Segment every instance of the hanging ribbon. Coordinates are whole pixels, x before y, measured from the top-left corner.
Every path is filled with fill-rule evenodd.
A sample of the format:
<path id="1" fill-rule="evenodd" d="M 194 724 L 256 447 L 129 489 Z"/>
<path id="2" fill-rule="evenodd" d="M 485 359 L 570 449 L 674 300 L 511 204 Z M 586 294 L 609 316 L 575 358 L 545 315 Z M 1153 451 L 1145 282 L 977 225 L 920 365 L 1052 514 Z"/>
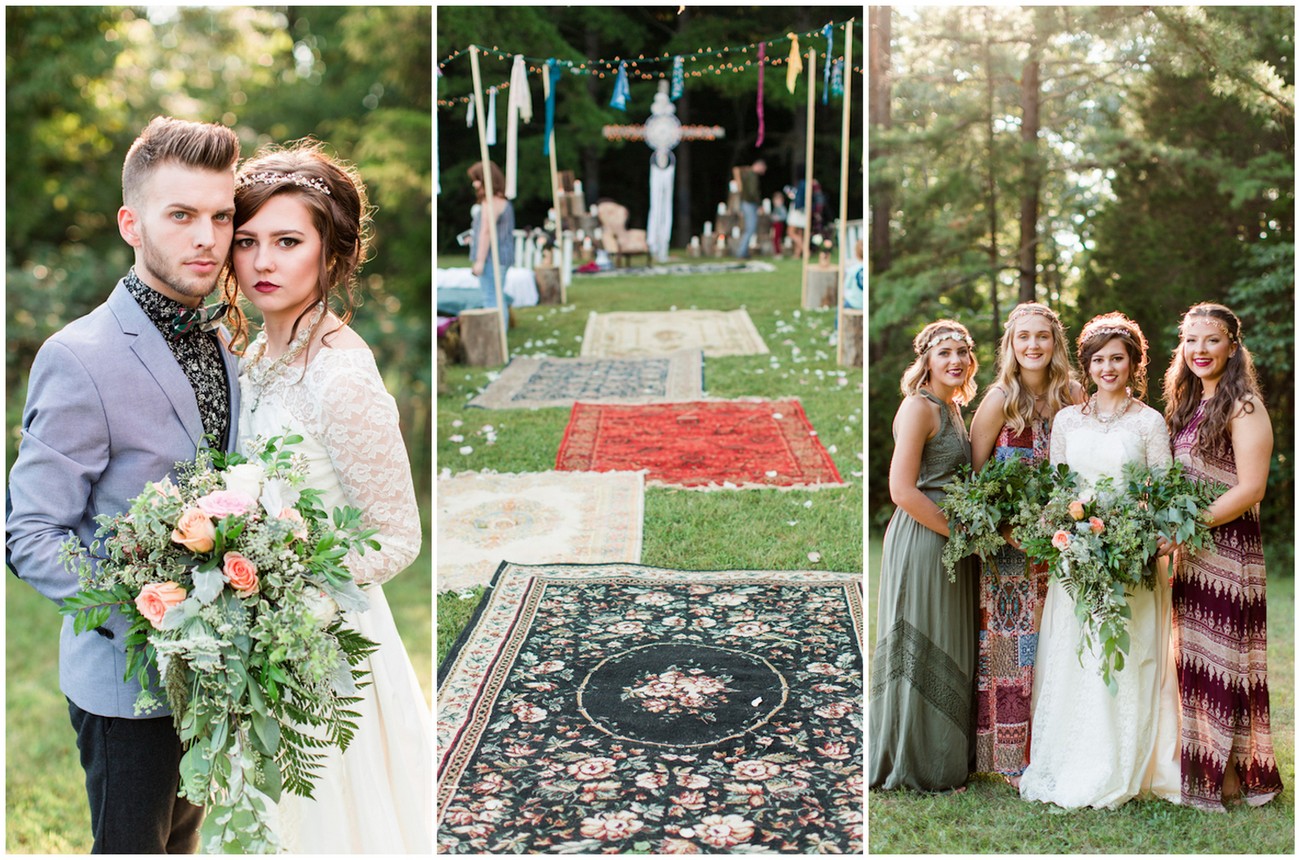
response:
<path id="1" fill-rule="evenodd" d="M 798 76 L 803 70 L 803 63 L 799 51 L 799 45 L 797 35 L 793 33 L 787 33 L 788 37 L 792 40 L 791 50 L 787 68 L 786 79 L 787 90 L 792 94 L 795 92 Z"/>
<path id="2" fill-rule="evenodd" d="M 758 129 L 756 148 L 761 147 L 764 140 L 765 130 L 763 99 L 764 66 L 765 58 L 765 42 L 760 42 L 758 46 L 758 72 L 757 105 Z"/>
<path id="3" fill-rule="evenodd" d="M 486 145 L 490 147 L 496 144 L 496 87 L 490 87 L 488 93 L 488 110 L 485 122 L 486 126 L 485 133 Z"/>
<path id="4" fill-rule="evenodd" d="M 545 126 L 542 155 L 550 155 L 550 141 L 553 133 L 556 90 L 561 73 L 556 60 L 552 58 L 546 61 L 546 72 L 549 76 L 549 91 L 546 98 L 545 107 Z"/>
<path id="5" fill-rule="evenodd" d="M 683 95 L 684 89 L 684 60 L 682 56 L 678 55 L 673 58 L 673 66 L 670 97 L 671 101 L 676 101 Z"/>
<path id="6" fill-rule="evenodd" d="M 467 103 L 466 126 L 468 128 L 473 128 L 475 117 L 475 93 L 470 93 Z"/>
<path id="7" fill-rule="evenodd" d="M 626 62 L 621 62 L 619 68 L 614 87 L 613 95 L 609 103 L 610 107 L 618 110 L 625 111 L 628 102 L 630 98 L 630 89 L 627 78 L 626 69 Z"/>
<path id="8" fill-rule="evenodd" d="M 525 62 L 522 55 L 516 55 L 513 63 L 507 107 L 507 124 L 505 186 L 504 192 L 506 197 L 513 200 L 517 195 L 518 151 L 518 126 L 520 118 L 527 122 L 531 121 L 532 111 L 531 96 L 528 86 Z"/>
<path id="9" fill-rule="evenodd" d="M 834 69 L 831 78 L 831 89 L 833 94 L 838 97 L 842 97 L 844 93 L 843 78 L 844 61 L 842 58 L 836 60 L 834 64 Z"/>
<path id="10" fill-rule="evenodd" d="M 526 123 L 530 123 L 533 116 L 533 108 L 531 94 L 527 79 L 527 68 L 523 55 L 515 55 L 510 81 L 510 104 L 517 106 L 520 118 Z"/>
<path id="11" fill-rule="evenodd" d="M 822 102 L 825 106 L 828 102 L 830 92 L 831 62 L 824 63 L 823 89 Z M 823 27 L 822 32 L 827 41 L 826 56 L 828 58 L 832 57 L 834 52 L 833 45 L 833 29 L 832 24 L 828 23 Z"/>

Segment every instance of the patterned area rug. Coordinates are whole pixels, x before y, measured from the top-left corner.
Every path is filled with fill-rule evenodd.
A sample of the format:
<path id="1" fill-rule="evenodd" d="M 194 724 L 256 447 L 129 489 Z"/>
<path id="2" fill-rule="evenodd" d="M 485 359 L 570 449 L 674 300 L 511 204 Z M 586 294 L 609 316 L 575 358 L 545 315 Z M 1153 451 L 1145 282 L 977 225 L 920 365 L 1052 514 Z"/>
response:
<path id="1" fill-rule="evenodd" d="M 636 472 L 503 474 L 469 472 L 437 480 L 437 587 L 439 591 L 487 584 L 503 560 L 529 564 L 560 562 L 600 563 L 641 561 L 644 496 L 644 477 Z"/>
<path id="2" fill-rule="evenodd" d="M 634 312 L 592 313 L 589 317 L 583 339 L 581 355 L 585 357 L 636 357 L 657 356 L 683 349 L 701 349 L 707 357 L 765 354 L 769 351 L 756 329 L 746 310 L 740 309 L 731 311 L 703 310 L 683 310 L 663 312 Z"/>
<path id="3" fill-rule="evenodd" d="M 698 399 L 702 394 L 703 360 L 700 350 L 684 350 L 661 357 L 633 359 L 571 358 L 514 358 L 482 394 L 470 401 L 469 406 L 493 409 L 569 407 L 577 400 L 591 402 L 640 403 Z"/>
<path id="4" fill-rule="evenodd" d="M 775 266 L 763 261 L 752 260 L 744 261 L 701 263 L 655 264 L 647 266 L 616 268 L 589 274 L 584 274 L 583 277 L 601 278 L 627 276 L 656 276 L 663 275 L 694 276 L 724 274 L 765 273 L 775 271 Z"/>
<path id="5" fill-rule="evenodd" d="M 438 851 L 442 853 L 863 853 L 861 575 L 828 572 L 676 571 L 631 565 L 523 567 L 503 564 L 473 621 L 438 671 Z"/>
<path id="6" fill-rule="evenodd" d="M 833 460 L 817 437 L 797 399 L 774 401 L 713 401 L 627 406 L 575 403 L 557 457 L 557 470 L 598 472 L 647 470 L 647 483 L 698 489 L 787 488 L 811 488 L 842 485 Z"/>

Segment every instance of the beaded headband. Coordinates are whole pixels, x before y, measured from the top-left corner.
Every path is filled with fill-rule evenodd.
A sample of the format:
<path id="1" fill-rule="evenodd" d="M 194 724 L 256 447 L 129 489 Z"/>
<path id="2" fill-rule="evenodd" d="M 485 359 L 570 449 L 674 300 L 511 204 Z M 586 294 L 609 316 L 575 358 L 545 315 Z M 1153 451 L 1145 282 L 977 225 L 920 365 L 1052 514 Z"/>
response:
<path id="1" fill-rule="evenodd" d="M 964 344 L 971 349 L 975 349 L 975 344 L 969 335 L 953 330 L 943 330 L 936 334 L 926 343 L 915 351 L 918 356 L 927 352 L 943 340 L 953 340 Z"/>
<path id="2" fill-rule="evenodd" d="M 1131 340 L 1135 339 L 1134 333 L 1129 329 L 1119 326 L 1101 326 L 1090 330 L 1086 329 L 1080 337 L 1089 339 L 1101 335 L 1107 335 L 1108 337 L 1121 336 L 1125 337 Z"/>
<path id="3" fill-rule="evenodd" d="M 1035 315 L 1043 317 L 1059 324 L 1059 317 L 1049 308 L 1031 305 L 1022 305 L 1013 310 L 1007 320 L 1006 327 L 1009 327 L 1018 319 L 1028 315 Z"/>
<path id="4" fill-rule="evenodd" d="M 1218 327 L 1226 337 L 1235 343 L 1240 340 L 1240 336 L 1234 336 L 1223 321 L 1209 312 L 1195 312 L 1185 315 L 1183 322 L 1185 323 L 1193 319 L 1202 320 L 1210 323 Z"/>
<path id="5" fill-rule="evenodd" d="M 296 173 L 288 173 L 277 171 L 266 171 L 241 176 L 236 186 L 241 188 L 255 183 L 259 184 L 274 185 L 284 183 L 289 183 L 303 187 L 309 187 L 330 197 L 330 191 L 326 184 L 319 178 L 306 176 Z"/>

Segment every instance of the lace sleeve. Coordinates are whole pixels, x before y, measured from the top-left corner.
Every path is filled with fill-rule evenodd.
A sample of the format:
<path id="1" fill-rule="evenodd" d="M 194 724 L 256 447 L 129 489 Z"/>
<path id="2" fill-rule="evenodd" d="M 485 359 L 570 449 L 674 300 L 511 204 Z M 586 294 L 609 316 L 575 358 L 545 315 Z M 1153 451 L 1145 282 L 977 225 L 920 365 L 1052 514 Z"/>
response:
<path id="1" fill-rule="evenodd" d="M 364 555 L 350 554 L 346 562 L 358 584 L 383 583 L 405 569 L 419 553 L 422 536 L 408 456 L 401 434 L 395 401 L 386 390 L 371 353 L 365 349 L 329 350 L 331 363 L 327 389 L 319 399 L 322 438 L 349 504 L 361 510 L 365 526 L 377 528 L 381 550 L 367 550 Z"/>
<path id="2" fill-rule="evenodd" d="M 1146 452 L 1146 464 L 1148 468 L 1166 468 L 1172 464 L 1172 459 L 1171 445 L 1166 423 L 1160 413 L 1149 407 L 1143 411 L 1142 417 L 1143 421 L 1142 431 Z"/>
<path id="3" fill-rule="evenodd" d="M 1067 462 L 1066 439 L 1067 426 L 1072 414 L 1069 408 L 1059 411 L 1052 423 L 1050 439 L 1049 461 L 1052 466 Z"/>

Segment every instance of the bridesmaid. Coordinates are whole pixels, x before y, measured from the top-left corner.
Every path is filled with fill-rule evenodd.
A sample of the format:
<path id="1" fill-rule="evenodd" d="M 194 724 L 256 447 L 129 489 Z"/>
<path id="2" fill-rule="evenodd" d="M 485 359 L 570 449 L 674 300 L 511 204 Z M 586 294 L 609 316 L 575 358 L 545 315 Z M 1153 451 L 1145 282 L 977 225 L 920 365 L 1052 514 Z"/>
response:
<path id="1" fill-rule="evenodd" d="M 1009 536 L 996 557 L 997 572 L 988 567 L 979 578 L 979 652 L 976 694 L 976 772 L 1000 773 L 1015 787 L 1029 760 L 1031 700 L 1036 645 L 1048 583 L 1047 566 L 1027 566 L 1025 557 Z M 1021 303 L 1008 315 L 999 349 L 999 376 L 974 415 L 971 430 L 973 468 L 980 471 L 991 458 L 1002 462 L 1016 454 L 1034 464 L 1048 458 L 1052 419 L 1061 408 L 1084 402 L 1083 386 L 1073 380 L 1069 344 L 1060 320 L 1050 308 L 1038 303 Z"/>
<path id="2" fill-rule="evenodd" d="M 971 701 L 975 660 L 975 574 L 972 565 L 963 565 L 956 583 L 949 581 L 941 560 L 949 527 L 936 502 L 960 465 L 970 463 L 970 444 L 959 407 L 974 399 L 977 362 L 970 333 L 960 323 L 945 319 L 927 325 L 914 339 L 915 360 L 902 377 L 903 399 L 893 423 L 895 447 L 890 466 L 889 487 L 896 508 L 884 539 L 876 648 L 871 685 L 869 786 L 884 789 L 903 787 L 924 791 L 964 790 L 971 763 Z"/>
<path id="3" fill-rule="evenodd" d="M 1271 740 L 1266 652 L 1266 581 L 1258 507 L 1265 493 L 1273 439 L 1250 352 L 1242 342 L 1241 321 L 1224 305 L 1203 302 L 1188 309 L 1180 324 L 1181 337 L 1164 380 L 1166 414 L 1175 456 L 1193 477 L 1214 480 L 1229 487 L 1208 509 L 1214 545 L 1195 553 L 1181 553 L 1172 593 L 1181 707 L 1182 803 L 1211 811 L 1224 811 L 1224 799 L 1241 794 L 1249 805 L 1263 805 L 1283 790 Z"/>

